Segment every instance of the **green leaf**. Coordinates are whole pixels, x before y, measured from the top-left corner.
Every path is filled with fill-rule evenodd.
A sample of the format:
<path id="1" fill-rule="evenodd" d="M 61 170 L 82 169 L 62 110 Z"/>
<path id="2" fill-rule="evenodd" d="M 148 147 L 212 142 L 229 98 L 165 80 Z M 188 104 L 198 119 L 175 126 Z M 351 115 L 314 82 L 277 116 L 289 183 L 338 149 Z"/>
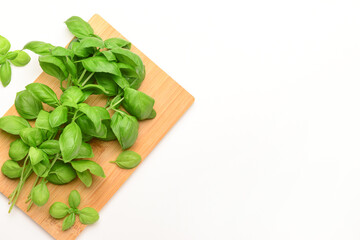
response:
<path id="1" fill-rule="evenodd" d="M 15 106 L 17 111 L 20 115 L 21 116 L 26 119 L 34 119 L 38 116 L 39 112 L 43 109 L 41 101 L 34 97 L 29 91 L 25 90 L 24 90 L 17 93 L 15 101 Z"/>
<path id="2" fill-rule="evenodd" d="M 141 161 L 141 156 L 137 153 L 133 151 L 128 151 L 130 150 L 120 153 L 115 162 L 120 168 L 127 169 L 131 169 L 137 166 L 138 166 Z"/>
<path id="3" fill-rule="evenodd" d="M 100 95 L 98 94 L 103 94 L 107 95 L 108 93 L 105 88 L 100 85 L 90 84 L 88 84 L 84 86 L 83 85 L 82 90 L 86 92 L 91 92 L 91 94 L 95 94 Z"/>
<path id="4" fill-rule="evenodd" d="M 108 110 L 105 109 L 107 108 L 97 106 L 93 106 L 92 109 L 98 114 L 101 119 L 102 120 L 111 119 Z"/>
<path id="5" fill-rule="evenodd" d="M 81 61 L 84 68 L 89 71 L 92 72 L 101 72 L 110 73 L 115 75 L 119 75 L 121 74 L 119 68 L 118 70 L 117 64 L 113 62 L 109 62 L 105 57 L 99 56 L 94 56 L 96 57 L 91 57 L 83 60 Z"/>
<path id="6" fill-rule="evenodd" d="M 23 49 L 27 49 L 37 54 L 42 55 L 48 55 L 50 54 L 50 50 L 54 49 L 55 47 L 51 44 L 39 41 L 31 41 L 25 45 Z"/>
<path id="7" fill-rule="evenodd" d="M 87 37 L 82 39 L 81 38 L 79 48 L 91 48 L 95 47 L 96 48 L 104 48 L 104 42 L 100 39 L 93 37 Z"/>
<path id="8" fill-rule="evenodd" d="M 84 97 L 84 94 L 81 89 L 75 86 L 73 86 L 65 90 L 65 92 L 61 95 L 60 99 L 61 103 L 67 102 L 71 102 L 76 104 L 83 101 Z"/>
<path id="9" fill-rule="evenodd" d="M 101 54 L 106 57 L 106 59 L 110 62 L 115 61 L 113 62 L 117 61 L 117 60 L 114 54 L 110 51 L 102 51 Z"/>
<path id="10" fill-rule="evenodd" d="M 33 147 L 37 147 L 39 145 L 43 142 L 43 136 L 41 130 L 37 128 L 24 128 L 19 133 L 22 140 L 26 144 Z"/>
<path id="11" fill-rule="evenodd" d="M 10 49 L 11 45 L 9 41 L 4 37 L 0 35 L 0 54 L 5 55 Z"/>
<path id="12" fill-rule="evenodd" d="M 46 111 L 42 110 L 39 113 L 35 123 L 35 127 L 40 129 L 49 130 L 47 131 L 51 131 L 54 129 L 50 126 L 49 119 L 50 113 Z"/>
<path id="13" fill-rule="evenodd" d="M 95 162 L 90 160 L 77 160 L 71 162 L 72 166 L 76 171 L 81 172 L 88 170 L 94 175 L 99 176 L 105 178 L 105 175 L 103 170 L 101 166 Z"/>
<path id="14" fill-rule="evenodd" d="M 11 67 L 9 62 L 7 60 L 5 63 L 1 65 L 0 70 L 0 79 L 4 87 L 8 86 L 11 80 Z"/>
<path id="15" fill-rule="evenodd" d="M 122 89 L 124 89 L 130 87 L 130 85 L 128 81 L 122 76 L 113 76 L 113 78 L 112 78 L 115 83 Z"/>
<path id="16" fill-rule="evenodd" d="M 74 42 L 72 47 L 73 51 L 76 56 L 84 58 L 94 54 L 94 48 L 81 48 L 80 46 L 80 42 Z"/>
<path id="17" fill-rule="evenodd" d="M 113 75 L 105 73 L 97 73 L 94 75 L 97 82 L 97 83 L 105 89 L 107 97 L 108 96 L 113 96 L 117 95 L 118 89 L 116 82 L 115 83 L 112 76 L 115 76 Z"/>
<path id="18" fill-rule="evenodd" d="M 99 115 L 98 115 L 96 110 L 85 103 L 82 103 L 78 105 L 79 107 L 79 111 L 83 112 L 93 123 L 96 129 L 96 131 L 99 131 L 101 128 L 101 119 Z"/>
<path id="19" fill-rule="evenodd" d="M 12 58 L 11 63 L 15 66 L 22 67 L 26 65 L 30 62 L 31 59 L 29 55 L 25 52 L 20 50 L 17 50 L 13 52 L 18 54 L 17 55 L 13 60 Z"/>
<path id="20" fill-rule="evenodd" d="M 82 182 L 83 182 L 86 187 L 90 187 L 92 184 L 92 176 L 89 170 L 85 170 L 87 171 L 81 172 L 76 171 L 77 175 Z"/>
<path id="21" fill-rule="evenodd" d="M 61 185 L 66 184 L 72 181 L 76 178 L 76 171 L 72 168 L 71 164 L 62 162 L 63 161 L 57 161 L 53 166 L 50 171 L 46 179 L 50 182 L 57 185 Z"/>
<path id="22" fill-rule="evenodd" d="M 32 165 L 32 168 L 36 175 L 40 177 L 47 177 L 48 170 L 50 167 L 50 162 L 48 158 L 46 158 L 42 160 L 42 161 L 35 165 Z"/>
<path id="23" fill-rule="evenodd" d="M 135 117 L 129 115 L 122 111 L 120 112 L 115 112 L 111 120 L 110 126 L 118 140 L 120 144 L 123 149 L 127 149 L 131 147 L 135 142 L 138 136 L 138 130 L 139 126 L 138 122 Z"/>
<path id="24" fill-rule="evenodd" d="M 46 204 L 50 196 L 50 193 L 47 187 L 45 182 L 43 182 L 41 183 L 32 189 L 31 194 L 31 199 L 34 203 L 34 204 L 38 206 L 42 206 Z"/>
<path id="25" fill-rule="evenodd" d="M 131 47 L 131 43 L 123 39 L 119 38 L 110 38 L 104 41 L 105 45 L 106 48 L 110 49 L 121 48 L 130 49 Z"/>
<path id="26" fill-rule="evenodd" d="M 7 177 L 11 179 L 13 179 L 20 178 L 22 170 L 22 168 L 16 161 L 10 160 L 8 160 L 4 162 L 1 168 L 2 173 Z"/>
<path id="27" fill-rule="evenodd" d="M 76 158 L 79 153 L 82 142 L 82 135 L 81 131 L 79 127 L 76 123 L 73 122 L 68 125 L 65 128 L 59 139 L 60 147 L 64 162 L 68 162 Z"/>
<path id="28" fill-rule="evenodd" d="M 51 55 L 58 57 L 63 57 L 68 56 L 73 57 L 74 55 L 73 51 L 72 50 L 61 47 L 56 47 L 51 51 Z"/>
<path id="29" fill-rule="evenodd" d="M 76 66 L 72 60 L 67 57 L 66 58 L 65 65 L 68 72 L 74 77 L 78 76 L 77 75 L 77 70 Z"/>
<path id="30" fill-rule="evenodd" d="M 60 148 L 59 141 L 57 140 L 48 140 L 44 142 L 38 148 L 42 150 L 42 151 L 49 155 L 54 155 L 60 152 Z"/>
<path id="31" fill-rule="evenodd" d="M 127 112 L 134 116 L 139 120 L 143 120 L 151 118 L 153 115 L 153 108 L 155 101 L 152 97 L 149 96 L 144 93 L 131 88 L 126 88 L 124 92 L 124 100 L 122 104 Z"/>
<path id="32" fill-rule="evenodd" d="M 47 104 L 53 107 L 55 107 L 59 106 L 60 103 L 55 93 L 51 88 L 44 84 L 38 83 L 32 83 L 28 85 L 27 84 L 26 89 L 33 94 L 36 98 L 42 102 Z"/>
<path id="33" fill-rule="evenodd" d="M 111 120 L 107 119 L 102 121 L 104 125 L 105 125 L 107 129 L 107 133 L 105 137 L 103 138 L 99 138 L 100 140 L 105 141 L 109 141 L 116 140 L 117 138 L 112 130 L 110 126 Z"/>
<path id="34" fill-rule="evenodd" d="M 81 145 L 79 152 L 76 158 L 90 158 L 94 157 L 94 154 L 90 144 L 83 142 Z"/>
<path id="35" fill-rule="evenodd" d="M 4 131 L 14 135 L 19 135 L 21 130 L 25 128 L 31 128 L 30 124 L 24 118 L 17 116 L 5 116 L 1 118 L 0 119 L 0 129 L 2 129 Z"/>
<path id="36" fill-rule="evenodd" d="M 85 207 L 87 208 L 82 209 L 79 213 L 80 222 L 83 224 L 87 225 L 95 223 L 99 219 L 99 215 L 97 211 L 93 208 L 89 207 Z"/>
<path id="37" fill-rule="evenodd" d="M 49 214 L 54 218 L 59 219 L 61 219 L 68 215 L 68 213 L 69 207 L 65 204 L 60 202 L 56 202 L 52 204 L 49 210 Z"/>
<path id="38" fill-rule="evenodd" d="M 63 106 L 60 106 L 56 108 L 50 113 L 49 120 L 49 122 L 51 127 L 54 128 L 58 127 L 67 122 L 68 118 L 68 111 L 67 107 Z"/>
<path id="39" fill-rule="evenodd" d="M 93 123 L 86 115 L 83 115 L 78 118 L 77 118 L 76 122 L 79 126 L 81 129 L 82 133 L 95 137 L 102 138 L 106 137 L 107 131 L 107 129 L 105 125 L 101 123 L 101 127 L 99 131 L 97 131 Z"/>
<path id="40" fill-rule="evenodd" d="M 69 205 L 70 207 L 74 209 L 78 208 L 78 207 L 80 204 L 81 198 L 79 192 L 76 190 L 72 190 L 70 194 L 68 199 Z"/>
<path id="41" fill-rule="evenodd" d="M 46 153 L 45 153 L 40 149 L 34 147 L 30 147 L 29 154 L 29 155 L 31 162 L 32 165 L 35 165 L 44 160 L 48 159 L 48 157 Z"/>
<path id="42" fill-rule="evenodd" d="M 66 20 L 65 23 L 72 34 L 81 39 L 87 37 L 92 36 L 93 33 L 94 35 L 94 31 L 90 25 L 85 21 L 79 17 L 75 16 L 73 16 Z"/>
<path id="43" fill-rule="evenodd" d="M 9 156 L 12 160 L 19 161 L 25 158 L 29 151 L 29 146 L 24 143 L 21 139 L 17 139 L 11 143 L 10 146 L 9 152 Z"/>
<path id="44" fill-rule="evenodd" d="M 45 55 L 47 56 L 41 56 L 39 57 L 39 61 L 40 65 L 44 72 L 62 81 L 66 79 L 68 75 L 68 73 L 65 64 L 57 57 L 49 55 Z"/>
<path id="45" fill-rule="evenodd" d="M 76 217 L 75 213 L 72 213 L 64 219 L 62 227 L 62 230 L 65 231 L 72 227 L 74 225 L 75 221 L 75 215 Z"/>

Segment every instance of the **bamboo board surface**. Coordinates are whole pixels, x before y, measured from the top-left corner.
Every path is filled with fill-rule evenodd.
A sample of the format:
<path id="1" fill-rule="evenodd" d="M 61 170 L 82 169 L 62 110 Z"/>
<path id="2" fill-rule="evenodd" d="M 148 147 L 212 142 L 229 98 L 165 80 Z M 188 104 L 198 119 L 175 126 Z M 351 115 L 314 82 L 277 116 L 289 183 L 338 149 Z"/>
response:
<path id="1" fill-rule="evenodd" d="M 30 190 L 35 179 L 34 175 L 27 181 L 17 202 L 17 206 L 56 239 L 74 239 L 83 231 L 86 226 L 81 224 L 77 218 L 75 225 L 70 230 L 64 231 L 61 230 L 62 221 L 54 219 L 49 215 L 48 210 L 51 205 L 56 201 L 67 203 L 67 199 L 70 191 L 75 189 L 80 192 L 82 199 L 79 208 L 90 206 L 100 211 L 113 195 L 130 176 L 135 169 L 126 170 L 118 168 L 116 165 L 108 162 L 115 160 L 121 150 L 119 143 L 116 141 L 107 142 L 92 140 L 90 143 L 93 148 L 95 157 L 92 159 L 102 166 L 106 175 L 106 179 L 93 176 L 93 183 L 90 188 L 86 188 L 81 181 L 77 179 L 69 184 L 62 186 L 57 186 L 49 183 L 50 198 L 47 204 L 41 207 L 33 206 L 29 212 L 26 212 L 26 207 L 25 200 Z M 138 89 L 155 98 L 155 108 L 157 115 L 155 119 L 140 122 L 139 133 L 138 139 L 134 146 L 129 149 L 139 153 L 143 160 L 147 156 L 170 129 L 194 102 L 194 98 L 184 89 L 134 46 L 130 49 L 140 56 L 144 63 L 146 70 L 146 77 L 140 89 Z M 88 21 L 94 29 L 96 34 L 105 39 L 113 37 L 124 37 L 102 18 L 98 15 L 95 15 Z M 10 143 L 17 138 L 0 130 L 0 166 L 9 159 L 8 152 Z M 0 192 L 7 197 L 14 190 L 19 180 L 10 180 L 0 173 Z M 42 72 L 35 82 L 47 84 L 50 87 L 57 93 L 58 97 L 61 93 L 58 80 Z M 98 96 L 91 96 L 86 102 L 92 105 L 104 106 L 107 98 Z M 18 115 L 14 105 L 4 115 Z M 17 211 L 16 207 L 13 211 Z"/>

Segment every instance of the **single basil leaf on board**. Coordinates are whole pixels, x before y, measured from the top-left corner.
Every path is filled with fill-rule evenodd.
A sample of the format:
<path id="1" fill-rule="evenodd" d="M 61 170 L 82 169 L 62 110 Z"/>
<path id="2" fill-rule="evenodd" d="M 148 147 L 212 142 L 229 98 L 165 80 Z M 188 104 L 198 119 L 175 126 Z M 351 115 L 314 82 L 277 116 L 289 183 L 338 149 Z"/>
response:
<path id="1" fill-rule="evenodd" d="M 53 129 L 50 124 L 49 122 L 49 118 L 50 114 L 49 112 L 42 110 L 39 113 L 37 118 L 35 122 L 35 127 L 41 129 L 52 131 Z"/>
<path id="2" fill-rule="evenodd" d="M 31 51 L 37 54 L 42 55 L 48 55 L 50 54 L 50 50 L 54 49 L 55 47 L 51 44 L 39 41 L 32 41 L 28 43 L 23 47 L 23 48 Z"/>
<path id="3" fill-rule="evenodd" d="M 94 157 L 94 154 L 90 144 L 83 142 L 81 145 L 79 152 L 76 158 L 90 158 Z"/>
<path id="4" fill-rule="evenodd" d="M 20 134 L 21 139 L 28 145 L 33 147 L 37 147 L 39 145 L 43 142 L 43 136 L 41 130 L 37 128 L 25 128 L 21 130 L 19 134 Z"/>
<path id="5" fill-rule="evenodd" d="M 88 92 L 92 93 L 89 95 L 95 94 L 93 95 L 97 95 L 102 94 L 107 95 L 108 93 L 104 87 L 100 85 L 92 84 L 88 84 L 84 86 L 83 85 L 82 89 L 84 92 Z"/>
<path id="6" fill-rule="evenodd" d="M 65 65 L 62 60 L 61 61 L 58 57 L 47 55 L 45 56 L 41 56 L 39 57 L 39 61 L 40 65 L 44 72 L 62 81 L 66 79 L 68 75 L 68 73 Z"/>
<path id="7" fill-rule="evenodd" d="M 20 178 L 22 170 L 22 168 L 16 161 L 10 160 L 8 160 L 4 162 L 1 168 L 1 172 L 7 177 L 11 179 L 13 179 Z"/>
<path id="8" fill-rule="evenodd" d="M 122 111 L 120 112 L 115 112 L 113 116 L 112 117 L 110 125 L 121 146 L 123 149 L 127 149 L 131 147 L 135 142 L 138 136 L 138 132 L 139 124 L 135 117 L 129 115 Z"/>
<path id="9" fill-rule="evenodd" d="M 20 139 L 17 139 L 10 144 L 9 152 L 9 156 L 12 160 L 19 161 L 25 158 L 29 151 L 29 146 L 26 144 Z"/>
<path id="10" fill-rule="evenodd" d="M 65 163 L 70 161 L 77 157 L 78 154 L 82 143 L 82 134 L 80 129 L 78 125 L 74 122 L 73 122 L 66 126 L 64 130 L 60 136 L 59 140 L 61 152 Z"/>
<path id="11" fill-rule="evenodd" d="M 43 109 L 41 101 L 40 101 L 36 98 L 30 92 L 26 90 L 24 90 L 17 93 L 15 101 L 15 106 L 17 111 L 23 118 L 31 120 L 36 118 L 41 110 Z"/>
<path id="12" fill-rule="evenodd" d="M 0 79 L 4 87 L 8 86 L 11 80 L 11 67 L 9 61 L 6 61 L 5 63 L 0 66 Z"/>
<path id="13" fill-rule="evenodd" d="M 49 122 L 51 127 L 54 128 L 58 127 L 67 122 L 68 118 L 68 108 L 64 106 L 60 106 L 56 108 L 50 113 L 49 120 Z"/>
<path id="14" fill-rule="evenodd" d="M 65 92 L 61 95 L 60 99 L 61 103 L 67 102 L 71 102 L 76 104 L 83 101 L 84 99 L 84 94 L 81 89 L 75 86 L 73 86 L 65 90 Z"/>
<path id="15" fill-rule="evenodd" d="M 102 51 L 101 54 L 106 57 L 106 59 L 110 62 L 114 61 L 115 62 L 117 60 L 114 54 L 110 51 Z"/>
<path id="16" fill-rule="evenodd" d="M 40 206 L 42 206 L 46 204 L 49 198 L 50 194 L 45 182 L 43 182 L 41 183 L 32 189 L 31 194 L 31 199 L 35 205 Z"/>
<path id="17" fill-rule="evenodd" d="M 72 190 L 70 193 L 68 200 L 69 204 L 70 207 L 74 209 L 78 208 L 79 204 L 80 206 L 81 198 L 79 192 L 76 190 Z"/>
<path id="18" fill-rule="evenodd" d="M 131 43 L 121 38 L 110 38 L 104 41 L 105 45 L 106 48 L 110 49 L 119 48 L 117 47 L 128 49 L 132 48 L 131 47 Z"/>
<path id="19" fill-rule="evenodd" d="M 59 141 L 57 140 L 48 140 L 44 142 L 38 148 L 42 150 L 42 151 L 49 155 L 54 155 L 60 152 L 60 148 Z"/>
<path id="20" fill-rule="evenodd" d="M 9 61 L 15 66 L 21 67 L 27 65 L 30 61 L 31 59 L 29 55 L 25 52 L 20 50 L 13 51 L 18 54 L 17 55 L 13 60 Z"/>
<path id="21" fill-rule="evenodd" d="M 79 179 L 83 182 L 86 187 L 90 187 L 92 184 L 92 176 L 89 170 L 85 170 L 87 171 L 81 172 L 76 171 L 76 173 Z"/>
<path id="22" fill-rule="evenodd" d="M 75 223 L 75 213 L 72 213 L 64 219 L 62 227 L 62 230 L 65 231 L 72 227 Z"/>
<path id="23" fill-rule="evenodd" d="M 51 55 L 56 56 L 63 57 L 68 56 L 73 57 L 74 55 L 73 51 L 72 50 L 61 47 L 55 47 L 55 48 L 51 50 Z"/>
<path id="24" fill-rule="evenodd" d="M 79 172 L 83 172 L 87 170 L 89 170 L 91 174 L 105 178 L 105 175 L 103 170 L 101 166 L 95 162 L 90 160 L 75 160 L 77 161 L 72 161 L 71 164 L 74 169 Z"/>
<path id="25" fill-rule="evenodd" d="M 80 40 L 80 43 L 79 47 L 82 48 L 88 48 L 92 47 L 99 48 L 104 48 L 104 42 L 100 39 L 93 37 L 87 37 Z"/>
<path id="26" fill-rule="evenodd" d="M 57 161 L 51 169 L 46 179 L 50 182 L 57 185 L 61 185 L 66 184 L 72 181 L 76 178 L 76 171 L 72 168 L 71 164 L 62 162 L 63 161 Z"/>
<path id="27" fill-rule="evenodd" d="M 79 218 L 81 223 L 87 225 L 95 223 L 99 219 L 99 215 L 97 211 L 94 208 L 88 207 L 85 208 L 79 211 Z"/>
<path id="28" fill-rule="evenodd" d="M 101 127 L 99 131 L 97 131 L 93 123 L 86 115 L 81 115 L 83 116 L 78 117 L 76 121 L 76 122 L 79 126 L 80 127 L 83 134 L 89 135 L 93 137 L 102 138 L 106 137 L 107 133 L 107 129 L 105 125 L 101 123 Z"/>
<path id="29" fill-rule="evenodd" d="M 31 128 L 30 124 L 24 118 L 17 116 L 5 116 L 0 118 L 0 129 L 2 129 L 4 131 L 14 135 L 19 135 L 21 130 L 25 128 Z"/>
<path id="30" fill-rule="evenodd" d="M 94 75 L 97 82 L 97 83 L 105 89 L 107 93 L 106 95 L 109 96 L 113 96 L 117 95 L 118 90 L 118 86 L 117 85 L 113 80 L 112 76 L 115 76 L 110 74 L 104 73 L 95 73 L 95 75 Z"/>
<path id="31" fill-rule="evenodd" d="M 101 72 L 110 73 L 115 75 L 119 75 L 121 74 L 120 71 L 117 66 L 116 63 L 112 62 L 109 62 L 105 57 L 99 56 L 94 56 L 96 57 L 92 57 L 82 60 L 81 60 L 83 67 L 87 70 L 91 72 Z"/>
<path id="32" fill-rule="evenodd" d="M 124 92 L 124 100 L 122 104 L 127 112 L 134 116 L 139 120 L 143 120 L 153 118 L 153 108 L 155 101 L 153 98 L 144 93 L 131 88 L 126 88 Z"/>
<path id="33" fill-rule="evenodd" d="M 77 75 L 77 70 L 76 66 L 72 60 L 67 57 L 66 58 L 65 65 L 68 72 L 74 77 L 78 76 Z"/>
<path id="34" fill-rule="evenodd" d="M 92 28 L 89 23 L 88 23 L 79 17 L 77 16 L 73 16 L 66 20 L 65 22 L 70 32 L 77 37 L 81 39 L 87 37 L 92 36 L 93 33 L 94 35 L 94 31 Z"/>
<path id="35" fill-rule="evenodd" d="M 60 105 L 60 103 L 55 93 L 51 88 L 44 84 L 38 83 L 32 83 L 26 86 L 26 90 L 27 90 L 33 94 L 36 98 L 42 102 L 47 104 L 53 107 L 56 107 Z"/>
<path id="36" fill-rule="evenodd" d="M 30 147 L 29 154 L 30 160 L 32 165 L 35 165 L 44 160 L 48 159 L 47 153 L 46 155 L 41 149 L 39 149 L 34 147 Z"/>
<path id="37" fill-rule="evenodd" d="M 69 207 L 65 204 L 60 202 L 56 202 L 52 204 L 49 210 L 49 214 L 54 218 L 59 219 L 61 219 L 68 215 L 68 213 Z"/>
<path id="38" fill-rule="evenodd" d="M 4 37 L 0 35 L 0 54 L 4 55 L 10 50 L 11 46 L 10 42 Z"/>
<path id="39" fill-rule="evenodd" d="M 114 162 L 115 163 L 121 168 L 126 169 L 131 169 L 137 166 L 138 166 L 141 161 L 141 156 L 137 153 L 133 151 L 128 151 L 130 150 L 120 153 L 120 154 Z"/>

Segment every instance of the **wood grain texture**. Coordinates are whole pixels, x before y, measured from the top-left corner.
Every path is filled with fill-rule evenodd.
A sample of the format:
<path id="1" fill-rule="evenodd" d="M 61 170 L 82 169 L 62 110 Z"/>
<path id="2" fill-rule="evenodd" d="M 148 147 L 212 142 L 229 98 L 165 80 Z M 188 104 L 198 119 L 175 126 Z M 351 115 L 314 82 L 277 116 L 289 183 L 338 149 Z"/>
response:
<path id="1" fill-rule="evenodd" d="M 52 184 L 48 184 L 51 195 L 47 204 L 42 207 L 33 206 L 29 212 L 26 212 L 26 208 L 25 199 L 30 190 L 35 177 L 33 176 L 27 181 L 19 198 L 17 206 L 33 219 L 37 223 L 56 239 L 74 239 L 86 228 L 77 219 L 76 224 L 70 230 L 63 232 L 61 228 L 62 221 L 53 219 L 47 212 L 52 203 L 56 201 L 67 203 L 67 198 L 71 190 L 75 189 L 79 191 L 82 197 L 80 208 L 91 206 L 100 211 L 102 208 L 136 169 L 127 170 L 121 169 L 108 161 L 114 161 L 121 151 L 121 149 L 117 141 L 106 142 L 94 140 L 90 142 L 93 148 L 95 156 L 92 160 L 94 160 L 102 166 L 106 175 L 105 179 L 93 176 L 93 184 L 90 188 L 86 188 L 78 179 L 69 184 L 62 186 L 57 186 Z M 155 109 L 158 116 L 154 119 L 140 122 L 139 135 L 137 142 L 131 149 L 139 153 L 144 160 L 163 137 L 193 103 L 195 99 L 170 77 L 141 52 L 137 48 L 133 46 L 132 51 L 139 55 L 143 61 L 146 68 L 146 77 L 140 89 L 155 99 Z M 124 37 L 102 18 L 98 15 L 94 15 L 89 21 L 96 33 L 104 39 L 112 37 Z M 10 143 L 17 138 L 0 130 L 0 166 L 5 161 L 9 159 L 8 152 Z M 59 96 L 61 92 L 59 88 L 59 81 L 43 72 L 34 82 L 44 83 L 51 87 Z M 0 192 L 7 196 L 14 190 L 18 182 L 7 178 L 0 174 Z M 104 106 L 106 98 L 98 96 L 92 96 L 86 101 L 91 105 Z M 14 106 L 12 106 L 5 115 L 18 115 Z M 13 211 L 17 211 L 16 207 Z"/>

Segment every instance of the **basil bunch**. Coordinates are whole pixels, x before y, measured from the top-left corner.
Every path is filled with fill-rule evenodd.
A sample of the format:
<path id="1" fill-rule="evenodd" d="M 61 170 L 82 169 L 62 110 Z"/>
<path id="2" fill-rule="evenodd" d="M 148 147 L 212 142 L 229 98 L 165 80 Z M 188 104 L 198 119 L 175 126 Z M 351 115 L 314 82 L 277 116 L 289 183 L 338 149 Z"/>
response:
<path id="1" fill-rule="evenodd" d="M 65 22 L 69 30 L 74 34 L 75 38 L 67 48 L 60 47 L 40 41 L 31 41 L 23 47 L 39 54 L 39 63 L 44 72 L 60 80 L 60 87 L 62 94 L 58 97 L 52 89 L 42 83 L 33 83 L 26 86 L 24 90 L 16 94 L 15 105 L 16 109 L 20 116 L 5 116 L 0 119 L 0 129 L 19 138 L 10 144 L 9 154 L 10 160 L 6 161 L 1 168 L 2 173 L 9 178 L 14 179 L 19 178 L 19 183 L 10 196 L 10 212 L 16 202 L 24 184 L 33 172 L 37 176 L 27 199 L 29 210 L 32 205 L 43 206 L 48 200 L 50 195 L 47 185 L 49 183 L 59 185 L 67 184 L 78 177 L 87 188 L 92 185 L 93 177 L 105 177 L 105 173 L 100 165 L 90 160 L 94 155 L 92 148 L 88 142 L 95 138 L 106 141 L 117 140 L 124 150 L 131 148 L 137 140 L 139 128 L 139 121 L 154 118 L 156 114 L 154 107 L 155 99 L 138 90 L 145 77 L 145 68 L 139 56 L 130 51 L 131 43 L 121 38 L 112 38 L 105 40 L 96 35 L 90 25 L 79 17 L 71 17 Z M 141 156 L 132 151 L 123 151 L 115 162 L 121 168 L 128 169 L 136 167 L 141 161 Z M 89 105 L 86 101 L 88 97 L 94 95 L 105 95 L 108 99 L 104 107 Z M 69 210 L 69 215 L 64 221 L 65 229 L 71 228 L 76 214 L 80 213 L 70 204 L 73 210 Z M 86 224 L 91 222 L 88 217 L 94 215 L 92 210 L 82 209 L 79 220 Z M 9 50 L 6 41 L 2 42 L 0 37 L 0 54 Z M 51 209 L 61 209 L 68 211 L 66 207 L 58 205 Z M 29 124 L 28 120 L 35 120 L 34 128 Z M 20 64 L 21 60 L 14 57 L 15 64 Z M 17 52 L 18 56 L 22 56 L 23 52 Z"/>
<path id="2" fill-rule="evenodd" d="M 80 205 L 81 199 L 79 192 L 73 189 L 70 194 L 68 200 L 70 208 L 65 204 L 60 202 L 56 202 L 50 207 L 49 212 L 52 217 L 56 219 L 60 219 L 65 218 L 63 222 L 62 229 L 64 232 L 70 228 L 74 225 L 76 219 L 76 215 L 78 215 L 81 223 L 87 225 L 95 223 L 99 219 L 99 215 L 97 211 L 93 208 L 89 207 L 84 208 L 81 210 L 78 209 L 79 205 Z"/>
<path id="3" fill-rule="evenodd" d="M 3 86 L 5 87 L 10 83 L 11 79 L 11 63 L 15 66 L 21 67 L 26 65 L 28 64 L 30 60 L 30 56 L 25 52 L 21 50 L 11 51 L 9 51 L 11 47 L 11 45 L 9 41 L 4 37 L 0 35 L 0 80 Z"/>

